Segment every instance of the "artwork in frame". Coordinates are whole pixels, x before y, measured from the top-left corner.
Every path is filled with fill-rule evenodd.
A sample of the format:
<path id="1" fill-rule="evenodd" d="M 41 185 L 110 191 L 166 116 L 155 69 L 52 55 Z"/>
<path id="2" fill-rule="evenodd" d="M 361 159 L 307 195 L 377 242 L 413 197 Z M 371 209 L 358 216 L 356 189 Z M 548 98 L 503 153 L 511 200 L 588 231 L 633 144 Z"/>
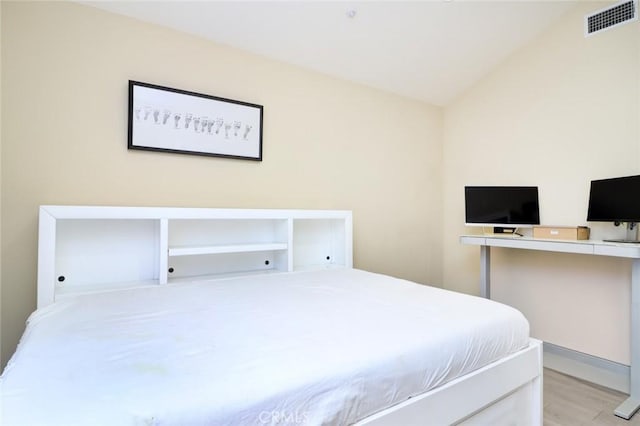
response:
<path id="1" fill-rule="evenodd" d="M 233 100 L 130 80 L 129 86 L 128 137 L 128 149 L 135 149 L 262 161 L 262 128 L 263 106 L 240 101 Z"/>

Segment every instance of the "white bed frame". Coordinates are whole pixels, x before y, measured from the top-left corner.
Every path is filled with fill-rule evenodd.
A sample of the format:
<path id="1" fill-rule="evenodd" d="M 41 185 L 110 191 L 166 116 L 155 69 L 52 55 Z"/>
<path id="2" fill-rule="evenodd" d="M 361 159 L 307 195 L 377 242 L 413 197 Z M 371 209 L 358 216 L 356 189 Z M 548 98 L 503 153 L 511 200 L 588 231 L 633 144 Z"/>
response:
<path id="1" fill-rule="evenodd" d="M 350 211 L 322 210 L 274 210 L 70 206 L 41 206 L 39 220 L 38 307 L 46 306 L 61 298 L 87 292 L 110 291 L 126 288 L 162 285 L 196 277 L 211 278 L 261 273 L 280 273 L 323 268 L 352 268 L 352 215 Z M 542 424 L 542 343 L 532 338 L 527 348 L 437 388 L 361 420 L 357 425 L 394 426 L 400 425 L 503 424 L 530 426 Z"/>

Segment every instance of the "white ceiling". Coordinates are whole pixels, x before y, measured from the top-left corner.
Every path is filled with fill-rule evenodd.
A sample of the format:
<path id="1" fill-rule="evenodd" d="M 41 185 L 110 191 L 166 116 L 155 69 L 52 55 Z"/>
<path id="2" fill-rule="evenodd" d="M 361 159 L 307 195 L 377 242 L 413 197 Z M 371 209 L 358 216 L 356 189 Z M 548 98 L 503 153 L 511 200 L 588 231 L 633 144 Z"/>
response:
<path id="1" fill-rule="evenodd" d="M 445 105 L 453 100 L 509 55 L 532 39 L 577 3 L 573 1 L 455 1 L 137 1 L 82 2 L 96 7 L 200 36 L 224 44 L 338 77 L 438 105 Z M 352 9 L 356 13 L 353 19 L 347 16 Z"/>

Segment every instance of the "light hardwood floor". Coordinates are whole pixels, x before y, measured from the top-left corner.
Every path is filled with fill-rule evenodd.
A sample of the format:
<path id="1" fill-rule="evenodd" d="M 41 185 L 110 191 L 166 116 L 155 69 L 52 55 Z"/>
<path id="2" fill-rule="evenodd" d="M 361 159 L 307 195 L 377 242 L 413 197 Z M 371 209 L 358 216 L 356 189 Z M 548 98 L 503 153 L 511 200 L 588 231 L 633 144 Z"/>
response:
<path id="1" fill-rule="evenodd" d="M 577 379 L 546 368 L 544 369 L 543 386 L 544 410 L 543 414 L 544 426 L 572 426 L 576 425 L 587 426 L 608 426 L 612 425 L 629 426 L 640 426 L 640 411 L 628 421 L 614 416 L 613 411 L 620 403 L 626 399 L 627 395 L 595 384 Z"/>

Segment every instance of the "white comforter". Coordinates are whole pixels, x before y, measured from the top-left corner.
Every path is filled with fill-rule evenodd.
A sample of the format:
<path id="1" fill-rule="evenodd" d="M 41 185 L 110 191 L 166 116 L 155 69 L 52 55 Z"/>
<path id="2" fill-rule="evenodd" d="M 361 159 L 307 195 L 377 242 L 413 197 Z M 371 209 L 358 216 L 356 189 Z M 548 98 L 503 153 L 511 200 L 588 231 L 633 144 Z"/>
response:
<path id="1" fill-rule="evenodd" d="M 358 270 L 337 270 L 261 275 L 212 281 L 198 281 L 166 286 L 86 295 L 65 299 L 33 313 L 18 349 L 0 379 L 0 424 L 5 425 L 122 425 L 325 424 L 346 425 L 431 389 L 527 346 L 529 325 L 520 312 L 499 303 Z"/>

